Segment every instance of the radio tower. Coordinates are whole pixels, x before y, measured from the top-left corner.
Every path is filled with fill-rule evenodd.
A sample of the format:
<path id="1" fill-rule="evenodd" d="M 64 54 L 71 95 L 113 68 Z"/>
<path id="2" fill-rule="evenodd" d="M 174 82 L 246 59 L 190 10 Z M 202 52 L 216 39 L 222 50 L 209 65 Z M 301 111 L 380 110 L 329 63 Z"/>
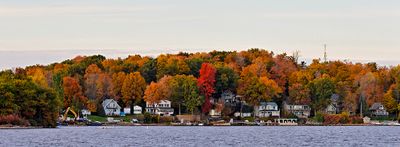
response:
<path id="1" fill-rule="evenodd" d="M 327 62 L 327 55 L 326 48 L 326 44 L 324 44 L 324 61 Z"/>

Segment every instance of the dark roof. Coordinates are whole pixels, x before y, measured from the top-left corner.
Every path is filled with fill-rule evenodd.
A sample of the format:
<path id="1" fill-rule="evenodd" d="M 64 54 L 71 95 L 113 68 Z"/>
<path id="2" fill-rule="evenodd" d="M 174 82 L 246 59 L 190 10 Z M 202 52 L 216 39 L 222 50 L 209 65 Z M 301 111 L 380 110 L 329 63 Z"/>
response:
<path id="1" fill-rule="evenodd" d="M 172 112 L 175 110 L 172 108 L 158 108 L 160 112 Z"/>
<path id="2" fill-rule="evenodd" d="M 338 101 L 340 97 L 338 94 L 332 94 L 331 97 L 331 101 L 334 102 L 338 102 Z"/>
<path id="3" fill-rule="evenodd" d="M 260 106 L 268 106 L 266 105 L 277 106 L 275 107 L 279 106 L 274 102 L 262 102 L 261 101 Z"/>
<path id="4" fill-rule="evenodd" d="M 368 109 L 371 110 L 378 110 L 380 106 L 384 106 L 380 103 L 375 103 Z"/>
<path id="5" fill-rule="evenodd" d="M 108 108 L 108 106 L 111 102 L 115 102 L 117 105 L 117 107 L 120 107 L 116 101 L 112 99 L 105 99 L 102 104 L 102 105 L 104 108 Z"/>

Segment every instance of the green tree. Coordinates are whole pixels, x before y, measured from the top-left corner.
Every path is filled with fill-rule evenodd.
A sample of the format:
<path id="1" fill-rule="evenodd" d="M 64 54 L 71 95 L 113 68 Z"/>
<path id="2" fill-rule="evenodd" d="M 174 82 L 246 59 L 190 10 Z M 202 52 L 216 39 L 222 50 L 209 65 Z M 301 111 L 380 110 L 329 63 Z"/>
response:
<path id="1" fill-rule="evenodd" d="M 216 82 L 215 86 L 216 90 L 216 97 L 219 97 L 225 91 L 230 90 L 228 91 L 236 92 L 236 89 L 238 85 L 239 76 L 233 69 L 226 66 L 220 65 L 215 68 L 217 69 L 216 76 Z"/>
<path id="2" fill-rule="evenodd" d="M 139 69 L 141 74 L 146 81 L 148 83 L 155 82 L 157 79 L 157 69 L 156 64 L 157 66 L 157 60 L 153 59 L 151 59 L 148 61 Z"/>
<path id="3" fill-rule="evenodd" d="M 196 108 L 202 104 L 204 100 L 203 101 L 204 98 L 200 96 L 198 87 L 197 86 L 197 81 L 195 77 L 190 75 L 191 76 L 183 75 L 175 75 L 177 76 L 173 76 L 171 81 L 169 82 L 172 90 L 171 99 L 174 105 L 178 105 L 179 109 L 179 114 L 181 114 L 181 108 L 180 108 L 182 104 L 186 107 L 187 111 L 193 113 Z"/>
<path id="4" fill-rule="evenodd" d="M 324 77 L 316 79 L 309 83 L 310 95 L 311 93 L 312 106 L 315 111 L 319 111 L 325 109 L 328 105 L 330 102 L 330 98 L 335 91 L 335 85 L 331 78 L 324 76 Z"/>

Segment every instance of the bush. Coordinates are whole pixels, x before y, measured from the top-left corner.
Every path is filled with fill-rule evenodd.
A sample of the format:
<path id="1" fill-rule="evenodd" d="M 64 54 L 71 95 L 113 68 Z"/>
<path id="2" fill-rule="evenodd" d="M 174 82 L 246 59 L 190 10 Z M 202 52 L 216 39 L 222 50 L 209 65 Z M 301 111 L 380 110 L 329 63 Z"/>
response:
<path id="1" fill-rule="evenodd" d="M 266 122 L 270 120 L 270 121 L 274 122 L 274 119 L 277 117 L 263 117 L 259 118 L 260 122 L 261 120 L 265 122 Z"/>
<path id="2" fill-rule="evenodd" d="M 315 116 L 313 118 L 314 121 L 319 122 L 324 122 L 324 114 L 323 114 L 319 112 L 317 112 Z"/>
<path id="3" fill-rule="evenodd" d="M 342 124 L 346 124 L 351 122 L 350 118 L 350 114 L 347 112 L 341 112 L 343 113 L 339 114 L 340 118 L 340 123 Z"/>
<path id="4" fill-rule="evenodd" d="M 161 119 L 162 118 L 158 115 L 151 115 L 151 114 L 147 112 L 145 113 L 144 114 L 144 123 L 159 123 Z M 163 118 L 164 121 L 168 122 L 170 119 L 171 118 Z M 171 122 L 173 119 L 172 117 Z"/>
<path id="5" fill-rule="evenodd" d="M 341 117 L 340 115 L 324 115 L 324 120 L 323 124 L 325 125 L 338 124 L 340 123 Z"/>
<path id="6" fill-rule="evenodd" d="M 221 118 L 225 121 L 230 121 L 231 118 L 228 116 L 224 116 Z"/>
<path id="7" fill-rule="evenodd" d="M 161 117 L 160 117 L 159 121 L 163 123 L 168 123 L 173 121 L 174 119 L 174 117 L 170 116 L 163 116 Z"/>
<path id="8" fill-rule="evenodd" d="M 144 123 L 152 123 L 152 117 L 150 113 L 146 112 L 145 114 L 144 112 Z"/>
<path id="9" fill-rule="evenodd" d="M 244 120 L 248 120 L 250 122 L 254 122 L 254 117 L 245 117 L 241 119 Z"/>
<path id="10" fill-rule="evenodd" d="M 350 117 L 349 113 L 345 112 L 340 113 L 342 114 L 328 114 L 323 116 L 323 118 L 324 122 L 323 120 L 324 125 L 337 124 L 347 124 L 352 122 L 350 118 Z"/>
<path id="11" fill-rule="evenodd" d="M 24 126 L 28 126 L 30 125 L 28 121 L 19 117 L 20 116 L 14 115 L 2 115 L 4 116 L 0 116 L 0 125 L 10 124 L 13 125 Z"/>
<path id="12" fill-rule="evenodd" d="M 352 125 L 353 124 L 362 124 L 363 122 L 363 118 L 358 116 L 352 116 L 354 117 L 350 117 Z"/>

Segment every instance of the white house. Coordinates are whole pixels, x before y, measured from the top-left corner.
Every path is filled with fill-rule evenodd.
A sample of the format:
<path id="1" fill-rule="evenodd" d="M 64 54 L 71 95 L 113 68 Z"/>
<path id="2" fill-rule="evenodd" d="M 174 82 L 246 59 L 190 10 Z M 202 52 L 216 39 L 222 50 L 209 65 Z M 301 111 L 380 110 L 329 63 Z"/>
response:
<path id="1" fill-rule="evenodd" d="M 133 113 L 137 115 L 138 114 L 142 114 L 142 107 L 141 107 L 137 105 L 135 105 L 133 109 L 134 109 L 134 112 Z"/>
<path id="2" fill-rule="evenodd" d="M 91 115 L 91 112 L 90 111 L 86 109 L 82 109 L 81 112 L 85 119 L 86 118 L 87 118 L 88 115 Z"/>
<path id="3" fill-rule="evenodd" d="M 162 116 L 169 116 L 173 115 L 175 109 L 171 108 L 171 101 L 167 100 L 161 100 L 160 102 L 152 104 L 147 102 L 146 103 L 146 112 L 149 112 L 150 114 L 154 114 Z"/>
<path id="4" fill-rule="evenodd" d="M 280 111 L 277 104 L 274 102 L 261 102 L 260 105 L 255 107 L 255 111 L 257 116 L 260 117 L 280 117 Z"/>
<path id="5" fill-rule="evenodd" d="M 142 114 L 142 107 L 141 107 L 137 105 L 136 104 L 133 108 L 133 114 L 137 115 L 138 114 Z M 131 108 L 130 107 L 126 107 L 125 109 L 124 107 L 124 113 L 127 114 L 131 114 Z"/>
<path id="6" fill-rule="evenodd" d="M 105 115 L 110 116 L 119 116 L 120 114 L 121 108 L 115 100 L 111 99 L 105 99 L 102 104 L 105 114 Z"/>
<path id="7" fill-rule="evenodd" d="M 251 117 L 252 113 L 250 112 L 245 112 L 241 113 L 239 112 L 235 112 L 234 115 L 236 117 Z"/>
<path id="8" fill-rule="evenodd" d="M 210 116 L 213 117 L 221 117 L 221 112 L 214 110 L 216 109 L 211 109 L 209 113 Z"/>
<path id="9" fill-rule="evenodd" d="M 311 109 L 312 108 L 307 105 L 291 105 L 284 103 L 284 108 L 286 112 L 293 113 L 295 115 L 300 118 L 308 118 L 310 115 Z"/>
<path id="10" fill-rule="evenodd" d="M 389 114 L 385 108 L 381 103 L 375 103 L 369 108 L 369 112 L 370 111 L 372 115 L 377 116 L 388 116 Z"/>
<path id="11" fill-rule="evenodd" d="M 123 111 L 126 115 L 131 114 L 131 108 L 129 107 L 125 107 L 123 110 Z"/>
<path id="12" fill-rule="evenodd" d="M 337 114 L 337 109 L 335 105 L 331 104 L 330 104 L 325 108 L 324 112 L 327 114 Z"/>
<path id="13" fill-rule="evenodd" d="M 370 117 L 365 116 L 363 119 L 363 123 L 368 124 L 370 123 L 371 119 Z"/>

